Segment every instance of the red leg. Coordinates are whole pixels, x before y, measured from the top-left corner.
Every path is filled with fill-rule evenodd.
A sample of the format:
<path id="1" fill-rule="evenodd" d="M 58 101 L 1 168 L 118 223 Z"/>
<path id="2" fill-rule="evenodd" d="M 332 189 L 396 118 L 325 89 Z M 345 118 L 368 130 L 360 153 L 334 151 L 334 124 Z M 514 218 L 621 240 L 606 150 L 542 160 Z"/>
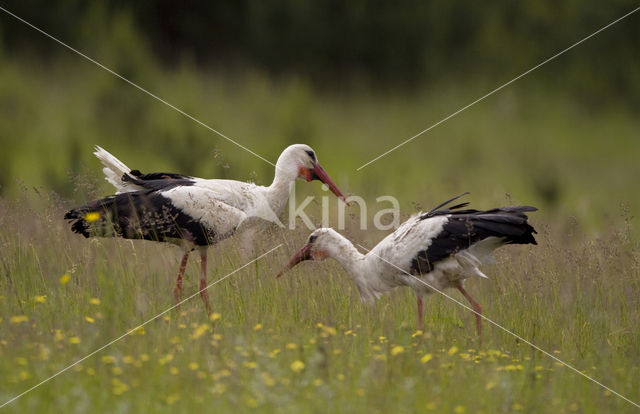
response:
<path id="1" fill-rule="evenodd" d="M 418 322 L 418 329 L 422 331 L 424 331 L 423 317 L 423 302 L 422 297 L 418 295 L 417 298 L 417 302 Z"/>
<path id="2" fill-rule="evenodd" d="M 206 246 L 201 249 L 201 267 L 200 290 L 200 294 L 205 306 L 208 315 L 212 314 L 211 313 L 211 309 L 209 303 L 209 298 L 207 289 L 206 274 L 207 252 Z"/>
<path id="3" fill-rule="evenodd" d="M 457 289 L 464 295 L 471 305 L 474 311 L 476 319 L 476 324 L 478 335 L 480 337 L 482 329 L 481 326 L 481 320 L 482 310 L 481 305 L 474 300 L 469 293 L 465 290 L 460 282 L 457 282 L 456 285 Z"/>
<path id="4" fill-rule="evenodd" d="M 190 252 L 188 249 L 184 254 L 181 261 L 179 270 L 176 282 L 176 285 L 173 292 L 176 303 L 180 302 L 182 295 L 182 288 L 183 276 L 186 268 L 188 257 Z"/>

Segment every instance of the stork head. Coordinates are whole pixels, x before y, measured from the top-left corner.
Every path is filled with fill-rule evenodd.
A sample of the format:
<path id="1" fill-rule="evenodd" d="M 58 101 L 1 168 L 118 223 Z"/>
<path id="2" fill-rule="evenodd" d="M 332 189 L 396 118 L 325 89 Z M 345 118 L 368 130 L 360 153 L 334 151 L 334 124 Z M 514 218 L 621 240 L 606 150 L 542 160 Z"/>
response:
<path id="1" fill-rule="evenodd" d="M 328 257 L 333 257 L 341 247 L 339 242 L 344 238 L 334 230 L 330 228 L 320 228 L 311 233 L 307 240 L 306 244 L 294 255 L 286 266 L 276 277 L 277 278 L 301 262 L 307 260 L 312 260 L 321 261 Z"/>
<path id="2" fill-rule="evenodd" d="M 303 179 L 309 182 L 315 180 L 319 180 L 328 186 L 329 189 L 339 198 L 346 203 L 345 197 L 318 162 L 315 151 L 307 145 L 303 144 L 295 144 L 286 148 L 279 157 L 276 166 L 276 175 L 281 174 L 297 179 Z"/>

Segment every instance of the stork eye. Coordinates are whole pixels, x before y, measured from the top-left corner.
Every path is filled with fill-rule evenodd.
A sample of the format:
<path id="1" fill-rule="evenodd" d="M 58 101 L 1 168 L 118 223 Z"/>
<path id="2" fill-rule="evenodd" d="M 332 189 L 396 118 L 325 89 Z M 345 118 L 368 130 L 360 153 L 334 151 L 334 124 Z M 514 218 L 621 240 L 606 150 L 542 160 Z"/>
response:
<path id="1" fill-rule="evenodd" d="M 313 161 L 316 161 L 316 158 L 314 152 L 309 150 L 310 151 L 306 151 L 306 152 Z"/>
<path id="2" fill-rule="evenodd" d="M 312 244 L 316 240 L 318 236 L 316 235 L 311 235 L 309 239 L 308 244 Z"/>

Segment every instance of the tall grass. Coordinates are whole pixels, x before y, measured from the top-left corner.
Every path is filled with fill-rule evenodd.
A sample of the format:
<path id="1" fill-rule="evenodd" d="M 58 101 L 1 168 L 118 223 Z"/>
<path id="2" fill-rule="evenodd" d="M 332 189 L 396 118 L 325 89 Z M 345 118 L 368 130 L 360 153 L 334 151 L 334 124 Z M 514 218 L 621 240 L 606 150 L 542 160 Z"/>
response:
<path id="1" fill-rule="evenodd" d="M 7 406 L 6 412 L 109 412 L 124 411 L 187 412 L 196 410 L 317 412 L 325 411 L 548 412 L 631 412 L 635 407 L 487 323 L 480 343 L 476 337 L 473 314 L 437 294 L 425 301 L 426 332 L 416 332 L 415 298 L 408 289 L 399 289 L 370 307 L 361 305 L 357 291 L 335 262 L 306 263 L 277 280 L 273 277 L 309 233 L 305 229 L 282 232 L 274 229 L 257 242 L 260 252 L 284 242 L 283 247 L 210 289 L 213 308 L 220 318 L 210 323 L 198 296 Z M 0 207 L 1 281 L 0 290 L 0 397 L 5 401 L 174 304 L 171 291 L 180 256 L 179 249 L 150 242 L 83 238 L 70 233 L 60 218 L 63 212 L 57 197 L 27 190 L 21 200 L 3 199 Z M 597 237 L 584 236 L 582 225 L 574 223 L 569 233 L 550 227 L 546 218 L 531 217 L 539 232 L 539 246 L 509 246 L 497 252 L 497 265 L 484 268 L 490 280 L 470 280 L 466 287 L 483 306 L 486 316 L 634 401 L 639 401 L 640 338 L 639 329 L 640 258 L 629 228 L 620 223 Z M 210 250 L 209 282 L 214 281 L 248 261 L 230 239 Z M 184 294 L 196 293 L 199 265 L 195 259 L 188 265 Z M 351 227 L 346 232 L 373 245 L 374 238 Z M 446 292 L 463 301 L 455 291 Z"/>

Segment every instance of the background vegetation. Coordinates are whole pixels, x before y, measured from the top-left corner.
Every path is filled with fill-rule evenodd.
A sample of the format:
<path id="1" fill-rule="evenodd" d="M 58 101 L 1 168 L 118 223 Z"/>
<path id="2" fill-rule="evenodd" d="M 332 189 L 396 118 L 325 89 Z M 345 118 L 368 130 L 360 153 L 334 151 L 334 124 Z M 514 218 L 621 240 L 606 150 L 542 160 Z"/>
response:
<path id="1" fill-rule="evenodd" d="M 358 167 L 637 6 L 631 2 L 482 2 L 227 2 L 180 4 L 165 2 L 8 2 L 3 6 L 273 162 L 286 145 L 303 141 L 316 149 L 325 168 L 344 191 L 368 199 L 372 218 L 378 195 L 397 196 L 405 215 L 467 190 L 477 209 L 502 204 L 534 204 L 541 209 L 530 218 L 539 232 L 540 246 L 508 248 L 498 254 L 498 265 L 485 269 L 492 279 L 467 284 L 488 315 L 635 401 L 639 400 L 640 332 L 637 312 L 640 294 L 637 211 L 640 207 L 638 117 L 640 91 L 638 14 L 628 18 L 363 170 Z M 474 336 L 472 315 L 441 297 L 427 300 L 427 331 L 416 335 L 413 296 L 401 289 L 370 308 L 363 307 L 341 269 L 330 263 L 305 265 L 278 282 L 271 279 L 309 232 L 303 227 L 292 233 L 273 232 L 257 243 L 265 250 L 284 241 L 285 245 L 271 256 L 210 290 L 219 320 L 209 325 L 198 299 L 47 384 L 8 407 L 6 411 L 191 411 L 200 408 L 323 411 L 435 410 L 441 412 L 623 412 L 633 407 L 488 325 L 481 345 Z M 0 11 L 0 404 L 169 306 L 178 253 L 173 247 L 141 242 L 81 239 L 70 233 L 61 218 L 66 207 L 114 191 L 102 180 L 98 161 L 91 154 L 94 145 L 102 145 L 133 168 L 270 183 L 274 168 Z M 245 263 L 231 240 L 211 250 L 210 281 Z M 359 212 L 355 208 L 345 234 L 373 246 L 385 232 L 357 230 Z M 317 185 L 299 184 L 297 198 L 324 194 Z M 195 262 L 189 266 L 187 285 L 195 291 L 198 270 Z"/>

